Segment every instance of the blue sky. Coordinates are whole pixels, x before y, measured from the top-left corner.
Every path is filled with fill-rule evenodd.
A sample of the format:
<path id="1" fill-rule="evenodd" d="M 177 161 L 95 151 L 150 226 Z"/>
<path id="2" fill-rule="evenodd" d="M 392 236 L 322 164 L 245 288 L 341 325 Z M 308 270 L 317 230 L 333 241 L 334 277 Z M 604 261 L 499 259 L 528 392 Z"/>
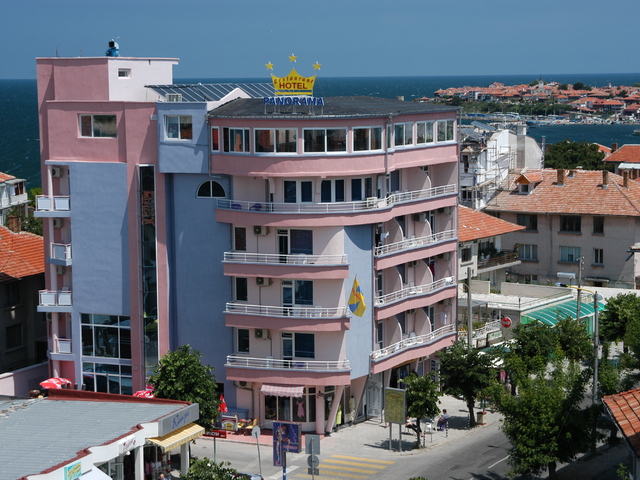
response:
<path id="1" fill-rule="evenodd" d="M 270 61 L 274 64 L 274 75 L 286 75 L 291 67 L 288 57 L 293 53 L 297 56 L 296 70 L 303 75 L 318 74 L 329 77 L 354 76 L 406 76 L 583 73 L 631 73 L 640 71 L 640 37 L 638 0 L 538 0 L 532 1 L 516 0 L 206 0 L 1 0 L 0 36 L 4 60 L 0 78 L 35 78 L 35 57 L 65 56 L 103 56 L 109 40 L 117 37 L 122 56 L 145 57 L 178 57 L 181 63 L 174 70 L 174 78 L 260 78 L 269 76 L 265 64 Z M 314 72 L 312 66 L 317 60 L 321 65 L 321 72 Z"/>

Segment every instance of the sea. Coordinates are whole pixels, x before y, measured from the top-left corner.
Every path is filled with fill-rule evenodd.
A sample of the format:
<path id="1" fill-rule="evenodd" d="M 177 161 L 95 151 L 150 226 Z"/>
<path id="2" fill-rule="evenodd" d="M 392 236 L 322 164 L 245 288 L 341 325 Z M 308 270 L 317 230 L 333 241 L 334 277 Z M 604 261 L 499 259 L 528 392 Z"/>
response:
<path id="1" fill-rule="evenodd" d="M 527 84 L 540 78 L 545 81 L 572 84 L 579 82 L 594 87 L 613 85 L 632 86 L 640 81 L 640 73 L 619 74 L 565 74 L 543 75 L 490 75 L 390 77 L 334 77 L 324 78 L 319 75 L 316 81 L 314 95 L 323 97 L 361 95 L 389 98 L 403 97 L 407 101 L 423 97 L 433 97 L 435 90 L 451 87 L 474 86 L 487 86 L 496 81 L 506 85 Z M 35 79 L 19 80 L 0 80 L 0 171 L 27 180 L 27 189 L 40 187 L 39 135 L 36 84 Z M 541 143 L 543 138 L 547 145 L 567 139 L 571 141 L 587 141 L 609 146 L 616 143 L 620 146 L 632 143 L 640 143 L 640 138 L 633 135 L 637 125 L 593 125 L 571 124 L 563 125 L 539 126 L 528 131 L 528 135 Z M 267 83 L 269 79 L 225 78 L 177 78 L 174 83 L 219 83 L 232 82 Z"/>

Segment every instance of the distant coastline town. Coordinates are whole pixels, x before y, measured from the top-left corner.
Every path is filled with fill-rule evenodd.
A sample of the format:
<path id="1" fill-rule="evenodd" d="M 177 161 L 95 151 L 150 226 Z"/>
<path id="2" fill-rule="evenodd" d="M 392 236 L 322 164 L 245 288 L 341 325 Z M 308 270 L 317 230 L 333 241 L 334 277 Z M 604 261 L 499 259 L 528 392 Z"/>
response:
<path id="1" fill-rule="evenodd" d="M 489 121 L 512 122 L 524 122 L 530 126 L 569 123 L 600 124 L 640 124 L 640 83 L 629 86 L 621 86 L 591 87 L 580 82 L 573 84 L 564 84 L 556 82 L 546 82 L 541 79 L 527 84 L 507 85 L 497 82 L 492 83 L 486 87 L 476 86 L 453 87 L 434 91 L 434 99 L 422 98 L 417 101 L 428 101 L 441 102 L 460 107 L 463 119 L 474 119 L 481 118 Z"/>

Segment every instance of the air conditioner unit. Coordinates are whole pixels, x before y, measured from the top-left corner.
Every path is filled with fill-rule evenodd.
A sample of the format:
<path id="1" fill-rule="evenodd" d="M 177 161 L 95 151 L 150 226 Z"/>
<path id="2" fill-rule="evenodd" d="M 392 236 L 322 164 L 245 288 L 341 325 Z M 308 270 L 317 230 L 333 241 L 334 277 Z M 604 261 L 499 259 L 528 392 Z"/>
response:
<path id="1" fill-rule="evenodd" d="M 62 218 L 54 218 L 53 221 L 53 227 L 56 228 L 61 228 L 64 226 L 64 222 Z"/>
<path id="2" fill-rule="evenodd" d="M 450 214 L 451 212 L 450 207 L 442 207 L 437 209 L 438 213 L 443 214 Z"/>
<path id="3" fill-rule="evenodd" d="M 255 332 L 255 338 L 260 339 L 266 339 L 268 338 L 269 330 L 265 329 L 256 329 Z"/>
<path id="4" fill-rule="evenodd" d="M 254 233 L 255 235 L 260 236 L 264 236 L 268 234 L 269 232 L 269 228 L 266 226 L 255 226 L 253 227 Z"/>
<path id="5" fill-rule="evenodd" d="M 366 198 L 366 207 L 370 209 L 377 208 L 378 204 L 378 198 L 376 197 L 370 197 Z"/>
<path id="6" fill-rule="evenodd" d="M 237 387 L 242 388 L 248 389 L 252 388 L 252 382 L 242 381 L 238 381 L 234 382 Z"/>
<path id="7" fill-rule="evenodd" d="M 427 213 L 423 212 L 419 213 L 414 213 L 412 218 L 414 222 L 423 222 L 423 223 L 428 221 L 428 217 Z"/>
<path id="8" fill-rule="evenodd" d="M 170 93 L 169 93 L 165 95 L 165 100 L 168 102 L 181 102 L 182 100 L 182 94 Z"/>
<path id="9" fill-rule="evenodd" d="M 56 268 L 56 274 L 59 275 L 64 275 L 65 271 L 66 273 L 66 268 L 65 266 L 57 265 Z"/>
<path id="10" fill-rule="evenodd" d="M 54 177 L 59 178 L 63 176 L 63 172 L 62 168 L 58 167 L 52 167 L 51 169 L 51 173 L 52 177 Z"/>
<path id="11" fill-rule="evenodd" d="M 272 279 L 267 277 L 256 277 L 256 285 L 263 286 L 268 286 L 272 284 Z"/>
<path id="12" fill-rule="evenodd" d="M 418 260 L 412 260 L 414 261 L 409 262 L 408 266 L 411 267 L 417 267 L 419 262 Z"/>

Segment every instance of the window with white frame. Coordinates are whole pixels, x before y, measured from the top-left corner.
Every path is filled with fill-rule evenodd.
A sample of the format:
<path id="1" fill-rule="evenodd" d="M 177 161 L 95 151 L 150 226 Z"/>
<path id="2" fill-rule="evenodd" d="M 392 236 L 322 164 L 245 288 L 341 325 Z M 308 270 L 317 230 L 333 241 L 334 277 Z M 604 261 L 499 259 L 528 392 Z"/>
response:
<path id="1" fill-rule="evenodd" d="M 226 195 L 224 188 L 221 184 L 213 180 L 209 180 L 202 183 L 199 187 L 197 193 L 197 198 L 225 197 Z"/>
<path id="2" fill-rule="evenodd" d="M 117 132 L 116 115 L 90 115 L 80 114 L 79 119 L 80 135 L 83 137 L 106 138 L 117 138 Z"/>
<path id="3" fill-rule="evenodd" d="M 192 115 L 168 115 L 165 118 L 166 139 L 185 140 L 191 140 L 193 137 Z"/>
<path id="4" fill-rule="evenodd" d="M 578 263 L 580 256 L 580 247 L 566 246 L 560 246 L 560 262 L 567 263 Z"/>
<path id="5" fill-rule="evenodd" d="M 437 120 L 437 142 L 444 142 L 451 141 L 455 140 L 455 120 Z"/>
<path id="6" fill-rule="evenodd" d="M 425 122 L 416 122 L 416 142 L 418 145 L 432 143 L 434 142 L 434 121 L 427 121 Z"/>
<path id="7" fill-rule="evenodd" d="M 353 151 L 365 151 L 382 150 L 382 127 L 362 127 L 362 128 L 353 128 Z"/>
<path id="8" fill-rule="evenodd" d="M 352 178 L 351 181 L 351 201 L 361 201 L 367 198 L 372 197 L 373 193 L 373 178 Z"/>
<path id="9" fill-rule="evenodd" d="M 211 146 L 210 144 L 211 151 L 220 151 L 219 134 L 219 128 L 217 127 L 212 127 L 211 130 Z"/>
<path id="10" fill-rule="evenodd" d="M 284 360 L 291 360 L 295 358 L 315 358 L 315 353 L 314 334 L 308 333 L 302 333 L 282 332 L 282 354 Z"/>
<path id="11" fill-rule="evenodd" d="M 401 146 L 409 146 L 413 145 L 413 123 L 399 123 L 394 125 L 394 146 L 398 147 Z"/>
<path id="12" fill-rule="evenodd" d="M 518 252 L 518 259 L 526 261 L 538 261 L 538 256 L 537 245 L 533 244 L 520 244 Z"/>
<path id="13" fill-rule="evenodd" d="M 250 153 L 250 130 L 243 128 L 233 128 L 225 127 L 223 130 L 223 148 L 224 152 L 235 153 Z"/>
<path id="14" fill-rule="evenodd" d="M 117 358 L 124 359 L 131 359 L 131 337 L 130 318 L 124 316 L 92 314 L 81 314 L 82 342 L 82 352 L 84 356 Z"/>
<path id="15" fill-rule="evenodd" d="M 594 252 L 593 263 L 595 265 L 603 265 L 604 263 L 604 249 L 600 248 L 594 248 Z"/>
<path id="16" fill-rule="evenodd" d="M 313 181 L 288 180 L 283 181 L 284 191 L 284 203 L 308 203 L 313 202 Z"/>
<path id="17" fill-rule="evenodd" d="M 344 179 L 338 179 L 328 180 L 326 179 L 321 181 L 321 202 L 325 203 L 330 202 L 345 202 L 345 183 Z"/>
<path id="18" fill-rule="evenodd" d="M 297 129 L 254 129 L 255 151 L 257 153 L 297 153 Z"/>
<path id="19" fill-rule="evenodd" d="M 83 375 L 82 373 L 84 388 L 88 391 L 110 393 L 125 395 L 130 395 L 133 393 L 132 386 L 132 367 L 128 365 L 87 362 L 82 362 Z"/>
<path id="20" fill-rule="evenodd" d="M 342 128 L 335 129 L 303 129 L 304 153 L 318 153 L 343 152 L 347 152 L 347 130 Z"/>

